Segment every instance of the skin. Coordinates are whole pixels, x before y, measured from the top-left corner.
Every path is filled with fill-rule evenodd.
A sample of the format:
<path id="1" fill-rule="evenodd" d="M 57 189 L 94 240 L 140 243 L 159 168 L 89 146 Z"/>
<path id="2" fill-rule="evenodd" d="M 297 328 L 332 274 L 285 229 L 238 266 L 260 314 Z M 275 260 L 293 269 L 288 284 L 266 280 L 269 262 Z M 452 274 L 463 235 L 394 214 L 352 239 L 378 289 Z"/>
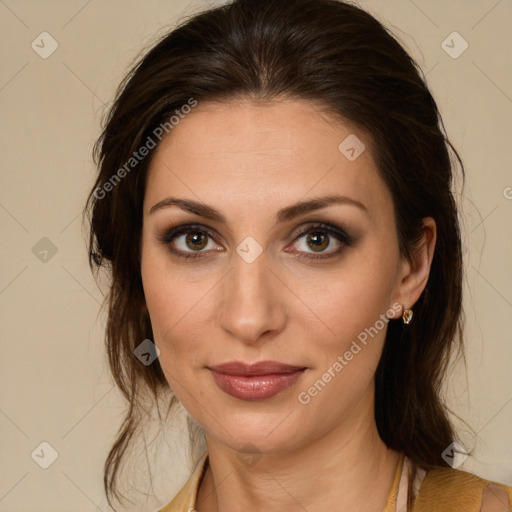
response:
<path id="1" fill-rule="evenodd" d="M 291 99 L 262 103 L 241 99 L 227 103 L 200 103 L 164 140 L 156 152 L 149 172 L 144 203 L 141 270 L 145 295 L 163 372 L 179 400 L 205 430 L 210 462 L 199 489 L 197 511 L 323 511 L 327 510 L 382 511 L 397 467 L 399 454 L 387 448 L 378 435 L 374 417 L 374 376 L 385 338 L 386 326 L 306 405 L 298 402 L 298 394 L 313 385 L 349 348 L 353 340 L 395 304 L 411 309 L 425 287 L 435 246 L 436 228 L 432 218 L 424 219 L 423 241 L 410 262 L 400 256 L 391 195 L 378 173 L 371 154 L 371 142 L 365 134 L 325 113 L 312 103 Z M 235 360 L 250 362 L 273 360 L 308 368 L 292 387 L 267 400 L 245 401 L 229 396 L 217 387 L 207 366 Z M 157 236 L 174 226 L 195 223 L 208 228 L 215 234 L 201 250 L 206 256 L 187 260 L 172 254 Z M 316 222 L 328 222 L 346 230 L 355 240 L 349 247 L 331 237 L 319 253 L 339 253 L 323 260 L 305 259 L 317 253 L 306 235 L 297 240 L 300 229 Z M 361 202 L 367 211 L 349 204 L 333 205 L 278 224 L 274 217 L 278 210 L 297 202 L 336 193 Z M 226 219 L 225 225 L 172 206 L 149 213 L 152 206 L 170 196 L 200 201 L 217 209 Z M 355 161 L 349 161 L 337 148 L 349 134 L 355 134 L 367 147 Z M 264 250 L 254 262 L 248 264 L 235 250 L 250 235 Z M 172 246 L 192 254 L 196 247 L 182 235 L 175 238 Z"/>
<path id="2" fill-rule="evenodd" d="M 488 485 L 483 492 L 481 508 L 481 512 L 506 512 L 510 510 L 508 507 L 508 497 L 505 491 L 501 488 L 495 485 Z"/>

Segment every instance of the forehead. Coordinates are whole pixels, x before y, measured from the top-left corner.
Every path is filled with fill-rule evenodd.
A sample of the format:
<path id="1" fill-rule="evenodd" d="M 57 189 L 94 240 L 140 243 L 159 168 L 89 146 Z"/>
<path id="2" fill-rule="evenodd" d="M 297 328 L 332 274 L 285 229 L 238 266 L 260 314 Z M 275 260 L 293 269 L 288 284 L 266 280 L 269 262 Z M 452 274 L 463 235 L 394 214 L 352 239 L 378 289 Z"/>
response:
<path id="1" fill-rule="evenodd" d="M 251 207 L 270 206 L 273 202 L 282 204 L 300 199 L 335 193 L 347 195 L 370 206 L 383 207 L 382 201 L 390 201 L 389 193 L 378 173 L 371 154 L 371 142 L 365 134 L 348 123 L 333 116 L 316 104 L 301 100 L 287 99 L 263 103 L 246 100 L 239 100 L 226 103 L 200 103 L 174 127 L 157 149 L 148 173 L 145 203 L 145 213 L 156 202 L 164 198 L 166 194 L 204 200 L 219 207 L 227 203 L 234 204 L 240 199 L 240 206 Z"/>

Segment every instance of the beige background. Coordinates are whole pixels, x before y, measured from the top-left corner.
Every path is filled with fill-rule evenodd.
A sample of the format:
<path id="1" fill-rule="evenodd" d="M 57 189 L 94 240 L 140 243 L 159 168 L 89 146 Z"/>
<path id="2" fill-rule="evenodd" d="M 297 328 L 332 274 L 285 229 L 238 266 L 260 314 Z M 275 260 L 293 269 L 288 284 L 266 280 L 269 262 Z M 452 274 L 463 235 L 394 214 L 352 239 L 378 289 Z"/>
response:
<path id="1" fill-rule="evenodd" d="M 100 311 L 101 294 L 88 270 L 80 213 L 95 174 L 90 151 L 99 131 L 101 115 L 112 100 L 115 88 L 136 55 L 179 19 L 208 5 L 204 0 L 102 1 L 98 0 L 44 1 L 0 0 L 1 65 L 0 69 L 1 155 L 0 219 L 2 234 L 0 284 L 1 337 L 0 438 L 0 512 L 108 511 L 102 488 L 102 465 L 124 408 L 108 371 L 103 350 L 104 315 Z M 468 392 L 464 371 L 453 371 L 448 386 L 449 405 L 476 431 L 476 436 L 466 429 L 465 444 L 476 451 L 462 468 L 512 485 L 512 370 L 511 320 L 512 314 L 512 129 L 512 73 L 510 68 L 512 4 L 509 0 L 405 0 L 360 2 L 392 29 L 423 67 L 443 115 L 449 135 L 465 160 L 467 174 L 466 197 L 462 202 L 465 217 Z M 193 461 L 185 459 L 180 422 L 163 430 L 155 463 L 154 496 L 145 501 L 147 462 L 143 457 L 136 465 L 140 504 L 132 510 L 151 510 L 170 500 L 187 478 Z M 440 43 L 455 30 L 470 44 L 467 50 L 455 60 L 444 51 Z M 45 30 L 58 42 L 58 48 L 47 60 L 40 57 L 30 45 Z M 44 440 L 58 452 L 58 457 L 48 469 L 42 469 L 31 456 Z M 58 250 L 43 263 L 31 250 L 45 236 Z"/>

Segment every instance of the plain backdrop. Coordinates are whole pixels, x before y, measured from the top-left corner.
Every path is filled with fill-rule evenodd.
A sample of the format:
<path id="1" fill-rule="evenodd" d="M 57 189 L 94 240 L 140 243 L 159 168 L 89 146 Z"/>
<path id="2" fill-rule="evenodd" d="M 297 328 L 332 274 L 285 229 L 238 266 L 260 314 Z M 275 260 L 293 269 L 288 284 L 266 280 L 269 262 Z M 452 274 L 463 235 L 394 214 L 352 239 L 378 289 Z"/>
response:
<path id="1" fill-rule="evenodd" d="M 105 315 L 100 309 L 102 295 L 89 271 L 80 214 L 96 173 L 90 151 L 100 132 L 100 119 L 112 101 L 115 89 L 134 58 L 180 19 L 207 7 L 207 1 L 165 0 L 101 0 L 46 1 L 0 0 L 0 106 L 1 182 L 0 191 L 1 259 L 0 284 L 1 338 L 0 376 L 0 511 L 19 512 L 108 511 L 102 485 L 102 464 L 121 420 L 124 405 L 107 368 L 103 342 Z M 511 337 L 512 297 L 512 66 L 512 3 L 505 0 L 367 0 L 360 3 L 388 26 L 422 66 L 444 118 L 448 134 L 465 161 L 467 176 L 464 198 L 457 197 L 463 210 L 466 306 L 467 373 L 460 365 L 451 371 L 446 387 L 448 404 L 474 431 L 461 424 L 465 446 L 475 452 L 460 468 L 512 485 L 512 341 Z M 187 457 L 183 414 L 161 434 L 154 465 L 153 492 L 144 486 L 149 464 L 144 457 L 136 465 L 139 503 L 131 509 L 151 511 L 170 500 L 187 479 L 196 459 Z"/>

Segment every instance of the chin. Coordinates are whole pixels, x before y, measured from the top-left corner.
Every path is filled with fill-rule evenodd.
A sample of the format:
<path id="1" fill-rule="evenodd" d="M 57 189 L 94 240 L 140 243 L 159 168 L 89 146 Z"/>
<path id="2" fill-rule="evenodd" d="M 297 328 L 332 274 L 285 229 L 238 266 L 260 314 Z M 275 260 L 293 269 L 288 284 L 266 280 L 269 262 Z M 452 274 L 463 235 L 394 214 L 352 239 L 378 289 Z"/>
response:
<path id="1" fill-rule="evenodd" d="M 227 414 L 223 415 L 224 419 L 220 425 L 215 422 L 213 430 L 205 429 L 221 442 L 237 452 L 251 454 L 276 454 L 293 450 L 300 442 L 303 427 L 299 428 L 295 418 L 295 422 L 286 421 L 287 414 L 251 413 L 242 413 L 232 415 Z M 212 426 L 210 417 L 207 422 Z"/>

